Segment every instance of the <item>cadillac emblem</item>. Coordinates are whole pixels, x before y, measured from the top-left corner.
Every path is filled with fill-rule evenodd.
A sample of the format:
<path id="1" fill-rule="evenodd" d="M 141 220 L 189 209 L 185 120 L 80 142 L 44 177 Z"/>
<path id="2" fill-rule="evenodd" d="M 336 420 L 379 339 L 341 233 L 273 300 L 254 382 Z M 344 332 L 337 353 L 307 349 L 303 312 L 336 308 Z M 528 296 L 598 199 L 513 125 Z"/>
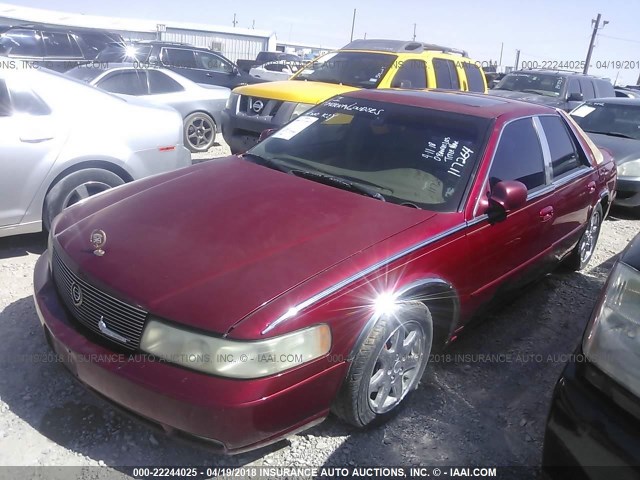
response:
<path id="1" fill-rule="evenodd" d="M 82 305 L 83 299 L 82 290 L 78 284 L 74 282 L 71 285 L 71 294 L 72 300 L 75 306 L 78 307 Z"/>
<path id="2" fill-rule="evenodd" d="M 93 253 L 97 256 L 102 256 L 106 253 L 102 248 L 106 243 L 107 238 L 106 234 L 103 230 L 99 230 L 95 229 L 97 230 L 91 231 L 90 242 L 94 248 Z"/>

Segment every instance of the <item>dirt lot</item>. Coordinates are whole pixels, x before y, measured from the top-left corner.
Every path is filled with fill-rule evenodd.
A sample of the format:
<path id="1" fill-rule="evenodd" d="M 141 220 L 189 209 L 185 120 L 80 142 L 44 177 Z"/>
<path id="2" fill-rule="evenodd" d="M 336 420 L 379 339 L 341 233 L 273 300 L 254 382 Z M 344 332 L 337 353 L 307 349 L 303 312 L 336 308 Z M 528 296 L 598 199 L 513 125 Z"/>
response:
<path id="1" fill-rule="evenodd" d="M 566 358 L 576 347 L 594 302 L 616 255 L 639 230 L 640 222 L 616 211 L 604 224 L 598 248 L 589 268 L 581 273 L 559 272 L 543 278 L 454 344 L 446 353 L 450 356 L 429 366 L 419 390 L 412 395 L 402 413 L 386 425 L 366 432 L 357 432 L 333 418 L 307 432 L 260 451 L 233 457 L 221 457 L 155 433 L 124 417 L 77 385 L 61 365 L 41 358 L 49 352 L 32 301 L 32 268 L 47 244 L 44 234 L 0 239 L 0 465 L 105 465 L 109 468 L 92 470 L 91 478 L 114 478 L 122 466 L 145 465 L 272 465 L 276 466 L 367 465 L 483 465 L 488 466 L 539 465 L 545 420 L 552 389 Z"/>

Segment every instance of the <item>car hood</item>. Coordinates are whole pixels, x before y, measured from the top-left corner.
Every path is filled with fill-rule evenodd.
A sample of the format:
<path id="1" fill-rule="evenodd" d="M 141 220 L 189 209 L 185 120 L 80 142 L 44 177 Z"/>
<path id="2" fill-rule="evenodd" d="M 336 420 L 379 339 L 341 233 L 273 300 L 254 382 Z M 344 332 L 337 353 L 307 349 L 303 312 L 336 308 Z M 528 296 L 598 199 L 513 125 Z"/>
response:
<path id="1" fill-rule="evenodd" d="M 534 103 L 549 106 L 558 106 L 562 103 L 559 97 L 551 97 L 543 95 L 526 92 L 503 90 L 497 90 L 493 89 L 489 91 L 491 95 Z"/>
<path id="2" fill-rule="evenodd" d="M 222 334 L 238 321 L 299 284 L 377 243 L 433 216 L 430 212 L 398 206 L 289 175 L 232 156 L 121 187 L 66 210 L 55 226 L 56 244 L 71 269 L 98 287 L 157 316 L 198 328 Z M 89 240 L 93 229 L 103 230 L 107 236 L 104 257 L 95 256 Z"/>
<path id="3" fill-rule="evenodd" d="M 640 159 L 640 140 L 617 137 L 601 134 L 587 133 L 590 138 L 598 147 L 607 149 L 612 155 L 617 165 L 620 165 L 629 161 Z"/>
<path id="4" fill-rule="evenodd" d="M 239 87 L 234 90 L 234 93 L 264 98 L 303 103 L 316 104 L 320 103 L 334 96 L 357 90 L 357 88 L 349 86 L 343 85 L 320 82 L 296 80 L 283 80 Z"/>

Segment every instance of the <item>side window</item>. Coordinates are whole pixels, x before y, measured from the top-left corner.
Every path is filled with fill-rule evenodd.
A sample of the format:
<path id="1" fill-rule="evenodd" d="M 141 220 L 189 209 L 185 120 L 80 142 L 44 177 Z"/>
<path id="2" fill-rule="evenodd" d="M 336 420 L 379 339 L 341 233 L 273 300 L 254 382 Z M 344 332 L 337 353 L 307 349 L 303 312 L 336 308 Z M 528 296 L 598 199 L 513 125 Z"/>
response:
<path id="1" fill-rule="evenodd" d="M 433 64 L 437 83 L 436 88 L 460 90 L 460 85 L 455 64 L 453 61 L 439 58 L 433 58 Z"/>
<path id="2" fill-rule="evenodd" d="M 595 91 L 596 98 L 611 97 L 618 96 L 612 85 L 609 81 L 599 79 L 595 79 L 594 82 Z"/>
<path id="3" fill-rule="evenodd" d="M 154 70 L 148 70 L 147 72 L 149 83 L 149 90 L 151 94 L 162 94 L 183 91 L 184 89 L 179 83 L 162 72 Z"/>
<path id="4" fill-rule="evenodd" d="M 583 95 L 584 100 L 595 98 L 595 92 L 592 80 L 585 78 L 580 78 L 579 81 Z"/>
<path id="5" fill-rule="evenodd" d="M 204 52 L 194 51 L 196 66 L 195 68 L 208 70 L 221 73 L 227 73 L 232 71 L 232 66 L 222 58 L 216 55 Z"/>
<path id="6" fill-rule="evenodd" d="M 181 68 L 197 68 L 193 50 L 169 48 L 164 48 L 162 51 L 161 60 L 164 65 Z"/>
<path id="7" fill-rule="evenodd" d="M 580 167 L 581 163 L 575 148 L 575 146 L 563 121 L 558 116 L 543 116 L 539 118 L 543 128 L 550 149 L 553 173 L 553 177 L 557 178 Z"/>
<path id="8" fill-rule="evenodd" d="M 424 61 L 420 60 L 407 60 L 401 66 L 395 76 L 391 84 L 391 88 L 422 89 L 427 89 L 426 65 Z"/>
<path id="9" fill-rule="evenodd" d="M 580 85 L 579 84 L 577 79 L 575 78 L 569 78 L 569 80 L 567 88 L 567 94 L 570 95 L 573 93 L 581 93 Z"/>
<path id="10" fill-rule="evenodd" d="M 476 64 L 469 62 L 464 62 L 464 68 L 467 79 L 469 91 L 474 92 L 485 93 L 485 84 L 483 80 L 483 75 L 480 69 Z"/>
<path id="11" fill-rule="evenodd" d="M 503 131 L 493 161 L 490 173 L 490 179 L 491 185 L 504 180 L 514 180 L 519 181 L 526 185 L 529 191 L 545 184 L 544 161 L 542 150 L 537 133 L 530 118 L 513 121 L 506 126 Z"/>
<path id="12" fill-rule="evenodd" d="M 112 93 L 131 95 L 137 96 L 148 94 L 147 82 L 146 77 L 146 72 L 142 70 L 137 70 L 133 71 L 122 71 L 112 73 L 97 83 L 97 86 L 102 89 Z"/>
<path id="13" fill-rule="evenodd" d="M 0 54 L 11 56 L 36 57 L 42 57 L 43 53 L 41 37 L 36 31 L 25 29 L 14 29 L 0 36 Z"/>
<path id="14" fill-rule="evenodd" d="M 75 39 L 70 38 L 68 34 L 64 33 L 48 32 L 43 32 L 43 39 L 46 56 L 57 57 L 81 57 L 82 54 L 78 45 Z"/>
<path id="15" fill-rule="evenodd" d="M 2 80 L 0 80 L 0 117 L 10 116 L 12 112 L 11 109 L 11 105 L 8 91 L 5 82 Z"/>

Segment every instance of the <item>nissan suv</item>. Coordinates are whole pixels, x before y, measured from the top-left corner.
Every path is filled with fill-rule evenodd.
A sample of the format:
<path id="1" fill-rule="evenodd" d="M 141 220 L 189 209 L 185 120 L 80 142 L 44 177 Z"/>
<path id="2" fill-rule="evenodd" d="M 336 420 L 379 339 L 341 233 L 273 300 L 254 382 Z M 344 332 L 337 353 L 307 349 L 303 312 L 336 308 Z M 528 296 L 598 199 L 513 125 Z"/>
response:
<path id="1" fill-rule="evenodd" d="M 262 80 L 251 77 L 248 73 L 240 71 L 236 65 L 220 53 L 205 48 L 197 47 L 188 44 L 159 41 L 140 41 L 128 43 L 115 43 L 107 46 L 96 58 L 96 62 L 109 63 L 133 62 L 142 66 L 158 66 L 172 70 L 197 83 L 216 85 L 231 88 L 251 83 L 262 82 Z"/>
<path id="2" fill-rule="evenodd" d="M 78 65 L 93 60 L 102 49 L 111 42 L 124 42 L 120 35 L 101 30 L 82 28 L 74 28 L 50 27 L 38 25 L 5 26 L 0 26 L 0 55 L 15 61 L 23 61 L 58 71 L 66 71 Z"/>
<path id="3" fill-rule="evenodd" d="M 616 97 L 615 89 L 609 80 L 571 71 L 545 70 L 519 70 L 508 74 L 490 91 L 492 95 L 527 101 L 554 107 L 569 111 L 576 107 L 584 101 L 595 98 Z"/>
<path id="4" fill-rule="evenodd" d="M 323 55 L 307 65 L 288 80 L 251 85 L 235 89 L 231 96 L 223 113 L 222 133 L 233 153 L 245 151 L 256 144 L 262 131 L 280 127 L 310 108 L 332 97 L 362 88 L 368 89 L 385 88 L 419 89 L 436 88 L 486 93 L 487 85 L 483 71 L 479 63 L 470 59 L 466 51 L 437 45 L 393 40 L 371 40 L 354 40 L 338 51 Z"/>

